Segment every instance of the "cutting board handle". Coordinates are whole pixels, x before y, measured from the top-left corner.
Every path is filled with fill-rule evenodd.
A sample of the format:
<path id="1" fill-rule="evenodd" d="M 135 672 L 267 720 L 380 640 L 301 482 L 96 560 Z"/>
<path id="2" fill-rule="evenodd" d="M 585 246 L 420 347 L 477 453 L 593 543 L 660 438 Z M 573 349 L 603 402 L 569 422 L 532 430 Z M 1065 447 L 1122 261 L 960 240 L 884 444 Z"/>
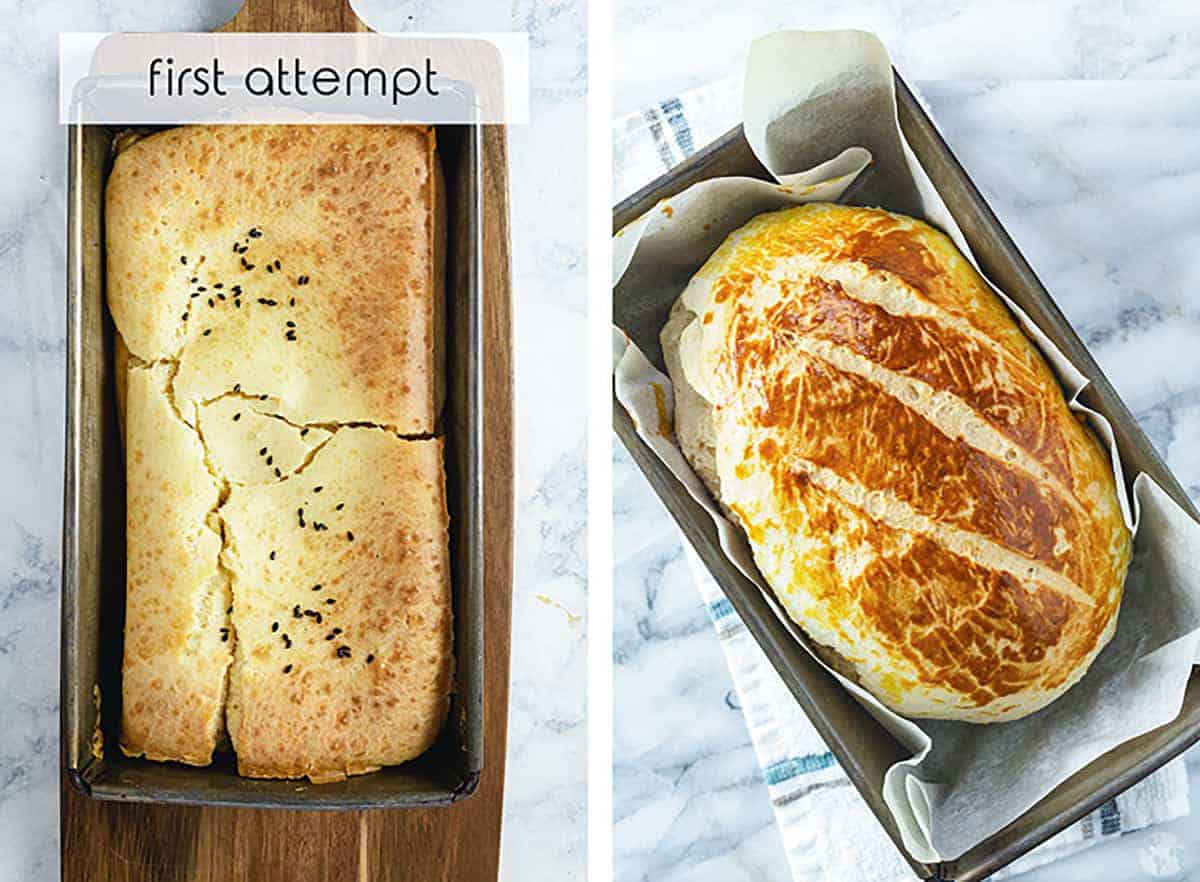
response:
<path id="1" fill-rule="evenodd" d="M 224 32 L 294 32 L 298 33 L 347 32 L 365 32 L 370 30 L 352 9 L 351 0 L 244 0 L 243 5 L 231 20 L 218 29 Z"/>

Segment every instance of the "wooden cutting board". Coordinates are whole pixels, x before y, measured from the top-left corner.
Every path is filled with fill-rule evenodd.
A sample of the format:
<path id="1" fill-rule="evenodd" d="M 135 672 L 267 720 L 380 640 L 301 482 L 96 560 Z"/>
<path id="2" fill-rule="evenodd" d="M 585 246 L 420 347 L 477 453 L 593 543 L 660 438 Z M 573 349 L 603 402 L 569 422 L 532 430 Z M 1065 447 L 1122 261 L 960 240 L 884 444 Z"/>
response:
<path id="1" fill-rule="evenodd" d="M 510 647 L 513 504 L 511 305 L 506 142 L 503 127 L 487 126 L 483 141 L 485 300 L 483 322 L 486 400 L 484 467 L 485 655 L 484 770 L 476 794 L 460 804 L 445 808 L 357 812 L 303 812 L 257 809 L 201 808 L 103 802 L 86 798 L 63 781 L 61 811 L 62 879 L 66 882 L 432 882 L 492 882 L 497 878 L 504 775 Z M 222 30 L 290 32 L 367 31 L 345 0 L 250 0 Z"/>

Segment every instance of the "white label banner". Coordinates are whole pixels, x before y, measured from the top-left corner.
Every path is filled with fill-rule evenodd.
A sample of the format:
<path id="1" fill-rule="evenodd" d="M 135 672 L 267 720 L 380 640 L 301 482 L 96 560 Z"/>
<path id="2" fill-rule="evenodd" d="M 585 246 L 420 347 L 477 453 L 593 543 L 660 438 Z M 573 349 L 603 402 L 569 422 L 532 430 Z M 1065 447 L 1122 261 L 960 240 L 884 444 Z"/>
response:
<path id="1" fill-rule="evenodd" d="M 518 33 L 441 35 L 353 33 L 305 34 L 277 33 L 72 33 L 60 35 L 59 123 L 134 125 L 140 124 L 227 123 L 425 123 L 527 123 L 529 108 L 528 35 Z"/>

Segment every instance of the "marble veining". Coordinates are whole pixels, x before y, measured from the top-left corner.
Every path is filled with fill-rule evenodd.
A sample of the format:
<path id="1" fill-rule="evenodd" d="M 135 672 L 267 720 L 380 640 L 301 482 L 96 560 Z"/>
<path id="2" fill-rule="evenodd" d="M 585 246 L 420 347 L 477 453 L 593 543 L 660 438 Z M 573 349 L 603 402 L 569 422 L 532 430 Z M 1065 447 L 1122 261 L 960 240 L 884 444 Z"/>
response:
<path id="1" fill-rule="evenodd" d="M 1018 79 L 1190 79 L 1200 76 L 1200 30 L 1194 0 L 942 0 L 857 0 L 847 3 L 815 2 L 783 3 L 755 0 L 731 4 L 717 0 L 698 0 L 684 4 L 667 0 L 613 0 L 615 19 L 614 112 L 621 116 L 728 75 L 742 75 L 747 47 L 756 36 L 782 29 L 857 28 L 876 32 L 889 48 L 893 63 L 911 80 Z"/>
<path id="2" fill-rule="evenodd" d="M 359 15 L 381 31 L 528 31 L 534 81 L 530 124 L 509 130 L 516 359 L 517 506 L 511 730 L 502 848 L 502 879 L 584 879 L 586 647 L 585 464 L 586 399 L 583 395 L 586 309 L 584 230 L 586 55 L 583 0 L 494 4 L 468 0 L 354 0 Z M 57 35 L 60 31 L 210 30 L 232 17 L 239 0 L 189 0 L 151 4 L 125 0 L 0 0 L 0 76 L 7 85 L 0 100 L 0 166 L 0 362 L 3 371 L 0 476 L 4 483 L 0 537 L 0 689 L 8 711 L 0 735 L 0 879 L 45 882 L 58 878 L 58 635 L 65 342 L 65 133 L 56 123 Z"/>
<path id="3" fill-rule="evenodd" d="M 748 37 L 779 27 L 871 26 L 886 37 L 900 71 L 917 83 L 953 149 L 1187 491 L 1200 500 L 1200 346 L 1200 87 L 1196 29 L 1179 28 L 1185 5 L 1162 3 L 1163 17 L 1138 15 L 1139 4 L 1035 4 L 1048 29 L 1034 29 L 1004 57 L 991 57 L 993 44 L 1033 13 L 1033 4 L 954 3 L 936 15 L 927 4 L 880 0 L 828 13 L 810 3 L 803 10 L 764 4 L 689 7 L 698 50 L 669 54 L 647 44 L 678 11 L 676 5 L 617 3 L 617 113 L 668 97 L 674 89 L 736 73 Z M 790 876 L 744 722 L 730 699 L 731 682 L 715 635 L 687 570 L 673 522 L 618 443 L 614 455 L 615 730 L 616 861 L 621 882 L 761 880 L 787 882 Z M 1200 814 L 1122 837 L 1022 877 L 1034 881 L 1200 879 Z M 1200 812 L 1200 747 L 1187 754 L 1193 808 Z"/>

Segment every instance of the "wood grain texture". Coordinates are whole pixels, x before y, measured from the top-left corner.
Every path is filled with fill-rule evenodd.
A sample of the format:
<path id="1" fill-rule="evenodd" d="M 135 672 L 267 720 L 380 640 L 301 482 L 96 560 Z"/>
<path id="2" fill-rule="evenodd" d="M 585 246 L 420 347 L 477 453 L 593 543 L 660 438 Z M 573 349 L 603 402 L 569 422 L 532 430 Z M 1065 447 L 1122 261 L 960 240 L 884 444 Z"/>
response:
<path id="1" fill-rule="evenodd" d="M 462 803 L 447 808 L 359 812 L 301 812 L 272 810 L 183 807 L 103 802 L 82 797 L 63 779 L 61 809 L 62 879 L 66 882 L 365 882 L 489 882 L 497 878 L 506 746 L 511 608 L 513 498 L 511 308 L 506 137 L 503 127 L 485 127 L 483 141 L 485 302 L 483 319 L 485 424 L 484 463 L 485 659 L 484 770 L 476 793 Z M 345 0 L 249 0 L 224 30 L 289 31 L 365 30 Z"/>
<path id="2" fill-rule="evenodd" d="M 217 30 L 228 32 L 273 32 L 277 33 L 336 32 L 365 32 L 370 29 L 355 15 L 349 0 L 246 0 L 234 18 Z"/>

